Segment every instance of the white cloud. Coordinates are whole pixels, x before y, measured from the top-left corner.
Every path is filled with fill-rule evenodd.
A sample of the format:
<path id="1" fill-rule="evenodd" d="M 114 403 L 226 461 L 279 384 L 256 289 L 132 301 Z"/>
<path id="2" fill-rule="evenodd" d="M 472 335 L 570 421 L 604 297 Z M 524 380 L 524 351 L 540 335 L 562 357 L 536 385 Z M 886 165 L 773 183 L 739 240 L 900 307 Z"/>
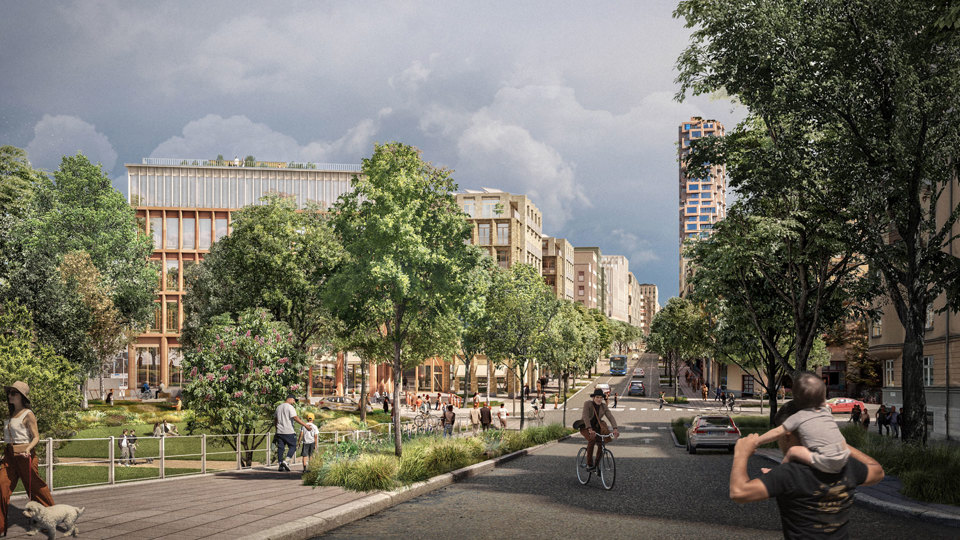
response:
<path id="1" fill-rule="evenodd" d="M 614 229 L 610 231 L 611 240 L 617 249 L 611 250 L 624 254 L 630 261 L 632 265 L 632 270 L 636 274 L 643 265 L 661 260 L 653 245 L 649 240 L 642 238 L 638 235 L 623 229 Z"/>
<path id="2" fill-rule="evenodd" d="M 266 124 L 254 122 L 242 114 L 226 118 L 212 114 L 185 124 L 181 136 L 172 137 L 161 143 L 150 153 L 150 157 L 168 157 L 190 159 L 209 159 L 220 154 L 231 160 L 234 156 L 242 158 L 250 154 L 261 160 L 300 161 L 336 161 L 359 162 L 359 157 L 369 152 L 373 139 L 380 127 L 380 121 L 392 113 L 388 107 L 378 112 L 376 118 L 362 120 L 350 129 L 340 138 L 331 141 L 319 140 L 302 145 L 293 137 L 274 130 Z"/>
<path id="3" fill-rule="evenodd" d="M 112 171 L 117 161 L 118 155 L 106 135 L 97 131 L 95 126 L 75 116 L 67 115 L 45 115 L 34 125 L 34 137 L 25 148 L 32 165 L 45 170 L 54 170 L 59 167 L 61 159 L 64 155 L 73 155 L 80 151 L 94 163 L 100 162 L 107 173 Z"/>

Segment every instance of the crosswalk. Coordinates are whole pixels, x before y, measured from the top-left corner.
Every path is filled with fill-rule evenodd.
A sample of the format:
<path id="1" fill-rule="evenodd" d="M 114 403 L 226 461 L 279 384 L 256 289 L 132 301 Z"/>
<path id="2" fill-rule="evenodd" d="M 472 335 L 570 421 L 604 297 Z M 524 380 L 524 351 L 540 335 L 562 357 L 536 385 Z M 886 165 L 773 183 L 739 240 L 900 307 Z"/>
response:
<path id="1" fill-rule="evenodd" d="M 665 407 L 661 409 L 657 408 L 640 408 L 639 411 L 647 411 L 649 410 L 654 412 L 661 411 L 692 411 L 696 410 L 701 411 L 711 411 L 714 409 L 703 409 L 681 408 L 673 408 Z M 610 410 L 613 412 L 621 412 L 627 409 L 621 407 L 619 408 L 611 408 Z M 578 407 L 574 407 L 569 410 L 576 411 L 582 410 Z M 636 408 L 629 408 L 630 411 L 634 411 L 639 410 Z"/>

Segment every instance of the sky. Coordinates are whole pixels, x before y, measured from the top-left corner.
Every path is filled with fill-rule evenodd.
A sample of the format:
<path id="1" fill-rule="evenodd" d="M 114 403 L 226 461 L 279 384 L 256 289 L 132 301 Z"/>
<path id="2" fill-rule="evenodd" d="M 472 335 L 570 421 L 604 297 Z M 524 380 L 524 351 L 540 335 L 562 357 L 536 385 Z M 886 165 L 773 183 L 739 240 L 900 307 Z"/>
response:
<path id="1" fill-rule="evenodd" d="M 639 282 L 658 285 L 661 305 L 678 291 L 678 173 L 676 147 L 678 125 L 693 115 L 720 120 L 730 130 L 744 113 L 726 100 L 696 95 L 678 103 L 675 65 L 690 32 L 671 16 L 677 1 L 641 0 L 626 2 L 409 2 L 144 2 L 87 0 L 80 2 L 1 2 L 0 12 L 0 144 L 25 148 L 34 167 L 55 171 L 62 155 L 82 152 L 102 167 L 126 195 L 125 163 L 138 163 L 145 157 L 205 159 L 253 155 L 259 160 L 357 163 L 372 153 L 373 144 L 399 141 L 419 147 L 427 160 L 452 169 L 460 189 L 492 188 L 529 195 L 542 212 L 545 235 L 567 238 L 575 246 L 599 246 L 604 254 L 624 254 Z"/>

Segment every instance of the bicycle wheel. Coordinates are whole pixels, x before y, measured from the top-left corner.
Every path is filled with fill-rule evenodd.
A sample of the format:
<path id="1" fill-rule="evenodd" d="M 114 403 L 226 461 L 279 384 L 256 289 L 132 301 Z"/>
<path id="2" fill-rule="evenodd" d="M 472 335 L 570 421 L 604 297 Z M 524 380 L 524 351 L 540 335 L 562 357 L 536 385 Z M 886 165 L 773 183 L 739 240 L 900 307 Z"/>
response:
<path id="1" fill-rule="evenodd" d="M 605 489 L 609 490 L 613 488 L 615 481 L 616 473 L 616 469 L 614 457 L 611 451 L 605 448 L 598 465 L 598 472 L 602 484 Z"/>
<path id="2" fill-rule="evenodd" d="M 424 416 L 421 414 L 416 415 L 413 420 L 414 425 L 418 428 L 422 427 L 424 423 Z"/>
<path id="3" fill-rule="evenodd" d="M 582 447 L 579 451 L 577 456 L 576 465 L 577 478 L 581 485 L 586 485 L 589 481 L 592 475 L 592 472 L 587 470 L 587 457 L 586 448 Z"/>

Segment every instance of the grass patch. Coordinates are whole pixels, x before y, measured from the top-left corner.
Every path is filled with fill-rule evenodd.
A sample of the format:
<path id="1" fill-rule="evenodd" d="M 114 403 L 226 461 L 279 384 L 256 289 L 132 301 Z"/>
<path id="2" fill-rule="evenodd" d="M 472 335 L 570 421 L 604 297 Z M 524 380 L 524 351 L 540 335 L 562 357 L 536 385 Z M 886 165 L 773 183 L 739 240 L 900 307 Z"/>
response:
<path id="1" fill-rule="evenodd" d="M 107 484 L 109 472 L 107 465 L 58 465 L 54 467 L 53 482 L 54 489 L 58 489 L 99 483 Z M 115 471 L 115 482 L 159 478 L 159 469 L 155 467 L 126 467 L 116 466 Z M 167 467 L 165 471 L 167 476 L 186 474 L 198 474 L 202 471 L 198 468 L 179 468 Z M 14 493 L 25 492 L 22 481 Z M 40 474 L 45 476 L 45 469 L 41 467 Z"/>
<path id="2" fill-rule="evenodd" d="M 491 430 L 474 437 L 443 438 L 436 436 L 423 436 L 410 441 L 403 447 L 403 456 L 399 459 L 394 456 L 392 441 L 384 440 L 377 444 L 364 447 L 355 454 L 352 447 L 348 451 L 339 453 L 347 447 L 329 449 L 310 460 L 308 472 L 304 475 L 303 483 L 309 485 L 339 486 L 356 491 L 389 490 L 401 485 L 417 482 L 480 462 L 486 459 L 557 439 L 574 431 L 557 424 L 529 428 L 519 432 L 513 431 Z"/>
<path id="3" fill-rule="evenodd" d="M 674 404 L 678 403 L 683 404 L 688 403 L 688 398 L 687 398 L 683 396 L 679 396 L 677 397 L 665 397 L 665 401 L 668 403 Z"/>
<path id="4" fill-rule="evenodd" d="M 872 432 L 868 432 L 860 426 L 849 424 L 840 428 L 848 444 L 858 449 L 877 460 L 883 467 L 886 474 L 897 476 L 903 485 L 902 495 L 921 501 L 943 504 L 960 505 L 960 490 L 956 490 L 960 482 L 960 448 L 942 443 L 932 443 L 925 447 L 917 444 L 907 443 Z"/>

